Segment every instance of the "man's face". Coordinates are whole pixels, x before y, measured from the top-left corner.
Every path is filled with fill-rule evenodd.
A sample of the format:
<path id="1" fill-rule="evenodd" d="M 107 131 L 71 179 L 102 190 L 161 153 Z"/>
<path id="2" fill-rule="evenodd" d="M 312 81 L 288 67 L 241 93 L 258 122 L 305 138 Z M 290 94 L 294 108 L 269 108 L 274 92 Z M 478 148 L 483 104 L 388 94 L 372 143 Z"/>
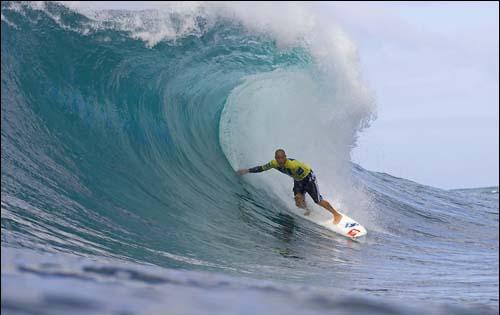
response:
<path id="1" fill-rule="evenodd" d="M 284 166 L 287 159 L 285 154 L 280 152 L 275 155 L 275 158 L 278 163 L 280 167 L 282 167 Z"/>

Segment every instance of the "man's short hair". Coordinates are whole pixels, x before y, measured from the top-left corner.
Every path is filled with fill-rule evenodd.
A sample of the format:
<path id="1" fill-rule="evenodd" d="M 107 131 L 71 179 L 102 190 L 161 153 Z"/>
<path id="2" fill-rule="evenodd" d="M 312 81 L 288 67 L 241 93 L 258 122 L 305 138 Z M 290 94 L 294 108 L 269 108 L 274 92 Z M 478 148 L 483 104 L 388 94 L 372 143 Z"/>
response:
<path id="1" fill-rule="evenodd" d="M 282 149 L 277 149 L 275 152 L 275 156 L 279 154 L 277 153 L 283 153 L 281 154 L 286 155 L 285 151 Z"/>

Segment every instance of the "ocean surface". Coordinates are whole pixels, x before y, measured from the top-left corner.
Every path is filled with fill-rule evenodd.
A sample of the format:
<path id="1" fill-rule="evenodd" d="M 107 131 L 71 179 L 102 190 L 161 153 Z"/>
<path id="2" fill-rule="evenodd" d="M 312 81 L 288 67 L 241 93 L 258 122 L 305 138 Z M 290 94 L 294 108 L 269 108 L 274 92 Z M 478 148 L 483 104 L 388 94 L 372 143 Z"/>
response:
<path id="1" fill-rule="evenodd" d="M 100 10 L 53 3 L 1 2 L 1 309 L 6 314 L 349 314 L 499 314 L 499 187 L 445 190 L 366 170 L 349 159 L 359 134 L 376 118 L 375 99 L 360 77 L 356 47 L 337 26 L 325 23 L 300 6 L 233 6 L 193 3 L 146 10 Z M 291 179 L 275 171 L 238 177 L 234 170 L 263 164 L 272 159 L 276 148 L 284 148 L 289 156 L 310 164 L 317 175 L 321 194 L 335 206 L 368 228 L 368 236 L 354 242 L 295 215 Z"/>

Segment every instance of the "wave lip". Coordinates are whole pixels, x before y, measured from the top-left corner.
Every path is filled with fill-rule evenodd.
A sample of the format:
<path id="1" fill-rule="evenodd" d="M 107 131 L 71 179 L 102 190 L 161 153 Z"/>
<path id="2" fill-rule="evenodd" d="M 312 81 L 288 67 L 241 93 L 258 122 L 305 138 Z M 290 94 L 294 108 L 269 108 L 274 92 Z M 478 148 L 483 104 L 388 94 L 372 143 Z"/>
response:
<path id="1" fill-rule="evenodd" d="M 297 16 L 298 26 L 291 29 L 278 22 L 260 29 L 262 20 L 252 21 L 252 15 L 238 7 L 224 7 L 217 13 L 204 5 L 187 8 L 140 12 L 72 10 L 55 3 L 9 3 L 1 5 L 4 27 L 2 46 L 2 105 L 2 141 L 6 154 L 2 154 L 2 181 L 6 183 L 2 198 L 12 223 L 24 221 L 19 226 L 23 234 L 33 236 L 30 230 L 36 227 L 44 244 L 113 256 L 117 255 L 150 262 L 162 261 L 166 257 L 184 257 L 181 261 L 211 261 L 218 265 L 212 248 L 203 246 L 208 235 L 211 246 L 223 251 L 222 238 L 235 249 L 247 248 L 248 236 L 259 226 L 248 226 L 233 209 L 258 213 L 256 220 L 265 223 L 268 219 L 261 209 L 270 209 L 275 217 L 276 209 L 267 201 L 247 201 L 242 198 L 250 188 L 249 200 L 257 200 L 260 193 L 250 186 L 242 187 L 227 160 L 236 151 L 257 162 L 269 153 L 257 145 L 260 156 L 247 154 L 248 146 L 236 147 L 223 151 L 222 145 L 238 128 L 221 119 L 221 113 L 245 105 L 244 98 L 251 102 L 252 115 L 259 115 L 263 105 L 273 104 L 278 112 L 282 97 L 302 86 L 308 88 L 302 100 L 324 114 L 322 128 L 331 128 L 334 105 L 326 99 L 342 90 L 339 86 L 327 94 L 319 92 L 328 87 L 326 77 L 342 76 L 343 88 L 351 78 L 347 73 L 347 60 L 325 42 L 306 42 L 303 31 L 311 32 L 310 16 L 296 6 L 290 14 Z M 342 135 L 334 145 L 339 155 L 338 171 L 345 162 L 356 131 L 369 112 L 355 114 L 359 107 L 353 106 L 353 118 Z M 319 63 L 338 56 L 336 69 L 318 69 Z M 282 126 L 292 132 L 304 127 L 312 137 L 314 120 L 303 121 L 311 126 Z M 193 242 L 200 245 L 193 257 L 186 257 L 188 249 Z M 253 81 L 249 96 L 231 97 L 248 87 Z M 296 102 L 280 110 L 292 112 L 301 105 Z M 305 158 L 315 156 L 309 148 L 303 151 Z M 337 112 L 349 115 L 349 105 L 345 106 Z M 166 264 L 179 265 L 179 259 L 173 259 Z M 321 54 L 313 50 L 321 43 Z M 252 118 L 257 125 L 262 117 Z M 23 57 L 16 56 L 18 51 L 24 51 Z M 25 222 L 26 216 L 33 228 Z M 272 85 L 277 93 L 272 95 Z"/>

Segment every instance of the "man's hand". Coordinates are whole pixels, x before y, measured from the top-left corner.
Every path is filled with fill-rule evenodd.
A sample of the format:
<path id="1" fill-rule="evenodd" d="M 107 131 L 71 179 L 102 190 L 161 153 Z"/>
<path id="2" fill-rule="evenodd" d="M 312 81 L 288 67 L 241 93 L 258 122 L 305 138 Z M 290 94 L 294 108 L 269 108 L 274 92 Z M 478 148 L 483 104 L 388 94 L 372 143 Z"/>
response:
<path id="1" fill-rule="evenodd" d="M 250 172 L 249 171 L 248 169 L 241 169 L 237 171 L 237 174 L 240 175 L 244 175 Z"/>

